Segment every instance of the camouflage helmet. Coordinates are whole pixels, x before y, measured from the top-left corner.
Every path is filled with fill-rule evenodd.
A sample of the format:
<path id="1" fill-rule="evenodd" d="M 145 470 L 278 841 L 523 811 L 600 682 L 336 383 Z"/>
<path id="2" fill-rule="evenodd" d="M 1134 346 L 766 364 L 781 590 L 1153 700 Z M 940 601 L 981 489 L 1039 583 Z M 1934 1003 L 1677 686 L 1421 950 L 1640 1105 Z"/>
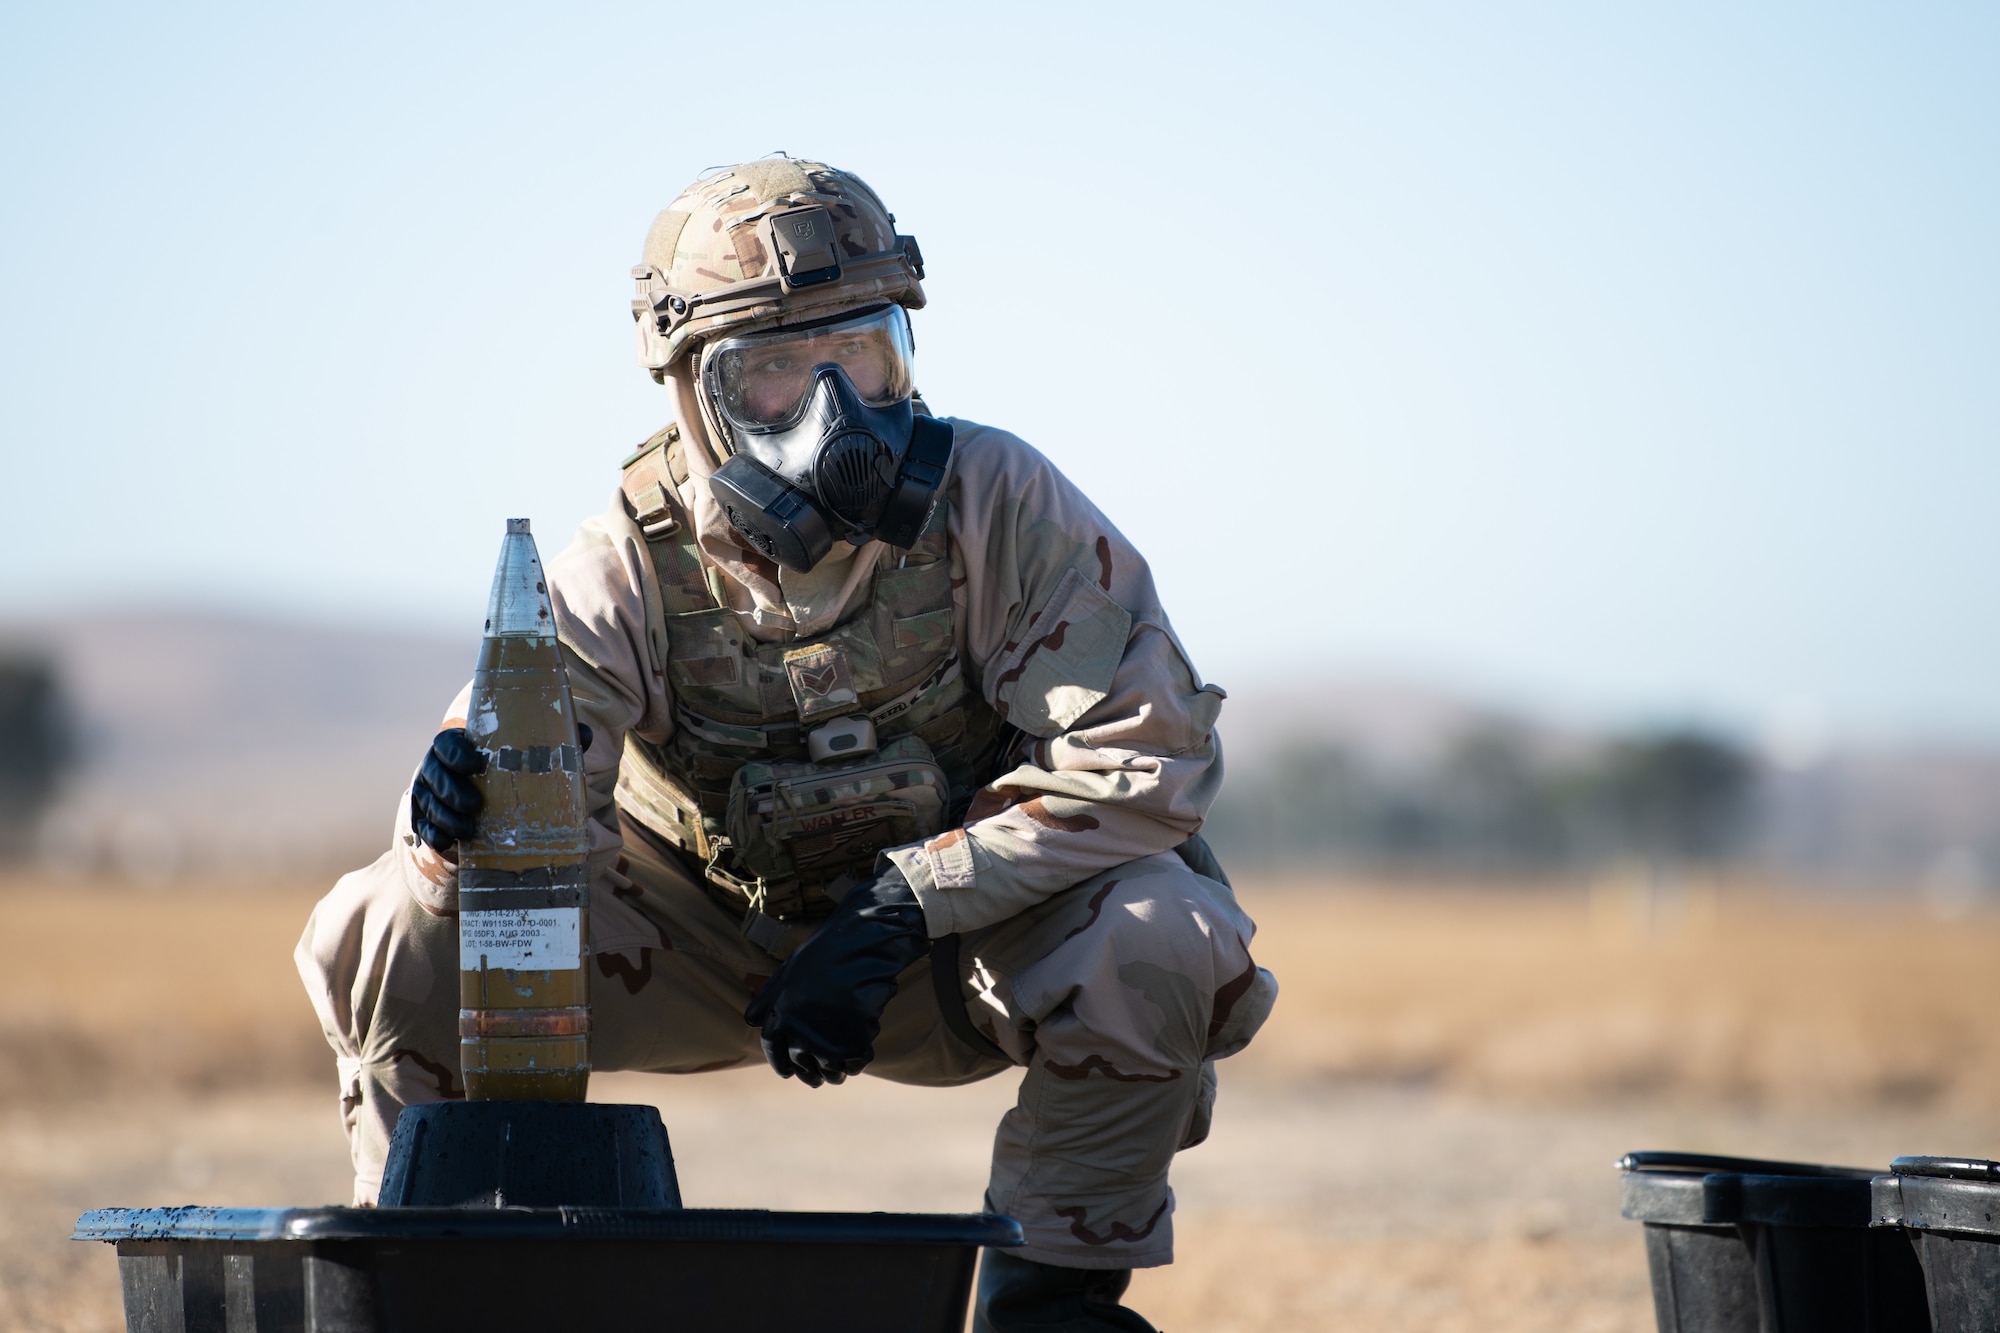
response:
<path id="1" fill-rule="evenodd" d="M 631 270 L 639 290 L 631 306 L 638 330 L 640 364 L 660 380 L 679 357 L 722 330 L 747 332 L 874 303 L 896 303 L 912 309 L 923 307 L 923 261 L 914 237 L 895 234 L 893 218 L 873 191 L 857 177 L 818 162 L 777 156 L 710 172 L 687 188 L 651 225 L 640 264 Z"/>

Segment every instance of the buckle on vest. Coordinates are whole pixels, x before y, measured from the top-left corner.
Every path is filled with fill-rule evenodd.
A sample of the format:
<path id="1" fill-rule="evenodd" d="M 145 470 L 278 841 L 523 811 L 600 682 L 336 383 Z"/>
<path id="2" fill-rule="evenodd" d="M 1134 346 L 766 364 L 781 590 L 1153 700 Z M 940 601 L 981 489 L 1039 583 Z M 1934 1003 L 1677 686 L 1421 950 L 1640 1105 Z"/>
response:
<path id="1" fill-rule="evenodd" d="M 749 896 L 739 930 L 743 937 L 757 947 L 781 961 L 788 958 L 816 929 L 816 925 L 799 922 L 787 922 L 766 914 L 763 910 L 767 897 L 764 882 L 759 878 Z"/>
<path id="2" fill-rule="evenodd" d="M 679 530 L 680 524 L 672 509 L 665 483 L 654 482 L 641 488 L 631 498 L 636 512 L 634 517 L 647 541 L 657 541 L 672 535 Z"/>

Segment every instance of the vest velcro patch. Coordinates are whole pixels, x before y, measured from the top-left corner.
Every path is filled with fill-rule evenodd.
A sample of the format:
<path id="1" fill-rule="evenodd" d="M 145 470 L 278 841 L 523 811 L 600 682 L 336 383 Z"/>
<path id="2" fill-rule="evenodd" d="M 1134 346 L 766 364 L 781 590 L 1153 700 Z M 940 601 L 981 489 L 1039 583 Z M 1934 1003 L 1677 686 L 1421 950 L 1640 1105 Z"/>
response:
<path id="1" fill-rule="evenodd" d="M 953 629 L 951 608 L 947 607 L 891 621 L 893 646 L 898 649 L 913 648 L 926 653 L 940 652 L 951 646 Z"/>
<path id="2" fill-rule="evenodd" d="M 672 665 L 677 676 L 682 684 L 697 686 L 719 686 L 737 684 L 741 678 L 741 659 L 736 654 L 675 659 Z"/>
<path id="3" fill-rule="evenodd" d="M 853 684 L 851 668 L 846 653 L 838 646 L 825 645 L 787 653 L 783 661 L 801 721 L 810 721 L 817 717 L 850 709 L 859 704 L 859 696 Z"/>

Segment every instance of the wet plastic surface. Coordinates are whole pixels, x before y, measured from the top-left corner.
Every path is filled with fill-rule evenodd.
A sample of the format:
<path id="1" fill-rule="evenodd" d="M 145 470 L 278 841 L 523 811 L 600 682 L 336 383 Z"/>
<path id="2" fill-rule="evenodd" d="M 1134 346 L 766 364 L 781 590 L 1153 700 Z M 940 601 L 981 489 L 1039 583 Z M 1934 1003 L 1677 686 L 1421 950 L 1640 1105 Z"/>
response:
<path id="1" fill-rule="evenodd" d="M 1925 1333 L 1932 1327 L 1916 1255 L 1900 1233 L 1872 1228 L 1871 1173 L 1865 1169 L 1669 1153 L 1634 1153 L 1621 1160 L 1621 1213 L 1646 1224 L 1648 1256 L 1658 1327 L 1664 1333 Z"/>

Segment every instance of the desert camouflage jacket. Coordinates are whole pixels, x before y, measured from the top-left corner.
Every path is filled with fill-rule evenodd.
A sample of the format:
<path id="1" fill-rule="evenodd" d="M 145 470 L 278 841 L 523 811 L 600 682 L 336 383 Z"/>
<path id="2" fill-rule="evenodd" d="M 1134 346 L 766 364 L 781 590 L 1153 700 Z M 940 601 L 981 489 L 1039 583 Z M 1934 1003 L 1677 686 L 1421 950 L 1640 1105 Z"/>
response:
<path id="1" fill-rule="evenodd" d="M 961 827 L 886 853 L 913 884 L 933 937 L 999 922 L 1109 867 L 1173 848 L 1199 829 L 1223 774 L 1215 723 L 1224 693 L 1197 678 L 1170 627 L 1145 560 L 1071 482 L 1033 448 L 1007 432 L 953 418 L 956 452 L 946 494 L 954 642 L 967 675 L 1005 722 L 1025 734 L 1008 752 L 1018 760 L 978 791 Z M 621 489 L 607 512 L 584 523 L 570 546 L 547 568 L 578 715 L 596 734 L 584 760 L 590 801 L 594 880 L 618 880 L 619 821 L 615 793 L 626 733 L 664 745 L 678 721 L 662 651 L 655 566 Z M 727 603 L 757 642 L 805 641 L 867 605 L 872 571 L 899 554 L 878 543 L 837 550 L 806 576 L 781 570 L 737 542 L 705 485 L 715 454 L 699 442 L 687 452 L 690 475 L 675 487 Z M 433 911 L 456 907 L 456 870 L 410 834 L 407 798 L 400 807 L 398 841 L 411 889 Z M 446 721 L 461 724 L 464 693 Z"/>

